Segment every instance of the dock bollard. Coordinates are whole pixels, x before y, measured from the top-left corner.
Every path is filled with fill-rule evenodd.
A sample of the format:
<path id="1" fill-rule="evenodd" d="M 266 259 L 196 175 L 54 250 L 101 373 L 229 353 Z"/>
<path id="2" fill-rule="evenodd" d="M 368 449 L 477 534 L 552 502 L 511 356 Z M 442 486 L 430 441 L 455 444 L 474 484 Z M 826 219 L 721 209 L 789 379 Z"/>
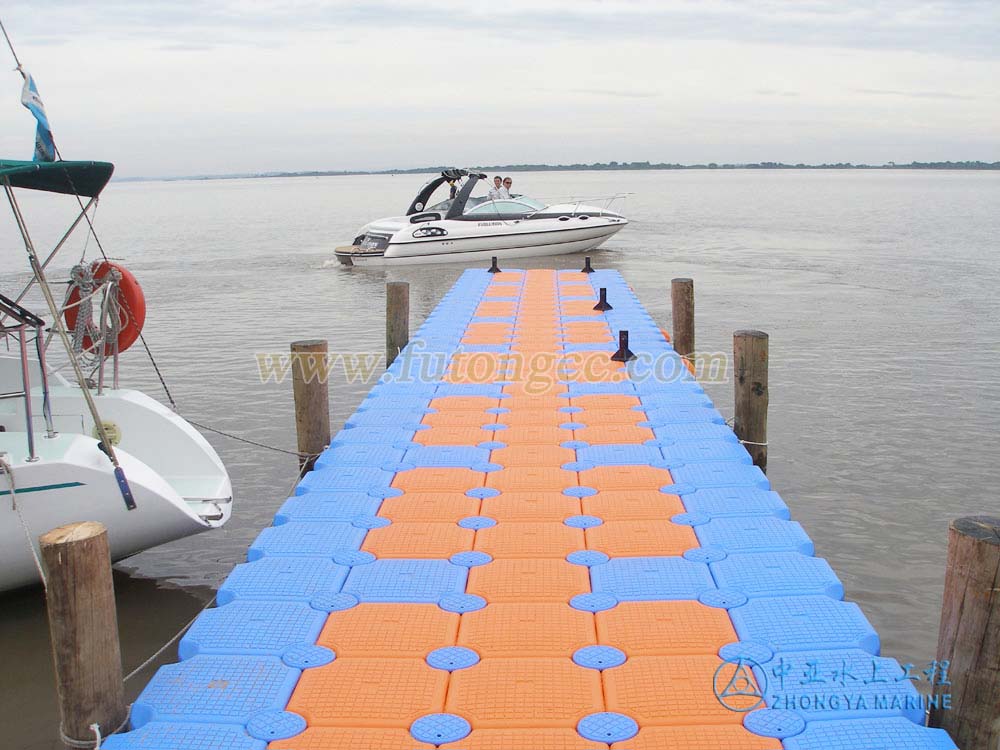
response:
<path id="1" fill-rule="evenodd" d="M 488 270 L 488 273 L 492 274 L 501 273 L 501 270 L 498 265 L 498 257 L 494 255 L 491 259 L 491 266 Z"/>
<path id="2" fill-rule="evenodd" d="M 733 422 L 733 431 L 750 454 L 755 466 L 759 467 L 761 471 L 767 473 L 767 352 L 768 336 L 762 331 L 736 331 L 733 335 L 733 381 L 736 386 L 736 417 Z"/>
<path id="3" fill-rule="evenodd" d="M 328 380 L 329 369 L 328 360 L 328 343 L 324 340 L 304 340 L 291 343 L 291 362 L 297 443 L 300 471 L 304 472 L 312 470 L 315 459 L 329 444 L 331 439 Z"/>
<path id="4" fill-rule="evenodd" d="M 409 284 L 405 282 L 387 282 L 386 287 L 386 368 L 388 369 L 402 350 L 409 342 Z"/>
<path id="5" fill-rule="evenodd" d="M 591 259 L 588 255 L 584 260 L 584 266 L 581 270 L 581 272 L 587 274 L 593 273 L 596 271 L 592 267 L 591 263 Z"/>
<path id="6" fill-rule="evenodd" d="M 963 748 L 1000 748 L 1000 722 L 997 715 L 997 701 L 1000 696 L 1000 517 L 975 516 L 956 519 L 950 524 L 947 564 L 936 661 L 935 694 L 951 694 L 950 706 L 932 703 L 929 725 L 947 730 L 956 745 Z"/>
<path id="7" fill-rule="evenodd" d="M 39 537 L 41 554 L 46 572 L 46 601 L 61 720 L 61 738 L 66 747 L 80 747 L 87 743 L 96 743 L 97 736 L 91 726 L 96 724 L 101 736 L 107 736 L 119 729 L 127 717 L 124 695 L 117 617 L 106 526 L 97 522 L 78 522 L 53 529 Z"/>
<path id="8" fill-rule="evenodd" d="M 689 361 L 694 356 L 695 350 L 694 301 L 694 287 L 693 280 L 689 278 L 676 278 L 671 280 L 672 328 L 672 344 L 676 353 Z"/>
<path id="9" fill-rule="evenodd" d="M 751 456 L 754 464 L 766 473 L 767 466 L 767 413 L 769 396 L 768 387 L 768 334 L 755 330 L 739 330 L 734 333 L 734 359 L 735 409 L 734 432 Z"/>
<path id="10" fill-rule="evenodd" d="M 619 332 L 619 348 L 611 357 L 611 361 L 627 362 L 636 359 L 636 355 L 629 349 L 629 333 L 626 329 Z"/>
<path id="11" fill-rule="evenodd" d="M 614 309 L 607 301 L 607 289 L 602 287 L 603 288 L 599 288 L 599 300 L 593 309 L 600 311 L 606 311 Z"/>

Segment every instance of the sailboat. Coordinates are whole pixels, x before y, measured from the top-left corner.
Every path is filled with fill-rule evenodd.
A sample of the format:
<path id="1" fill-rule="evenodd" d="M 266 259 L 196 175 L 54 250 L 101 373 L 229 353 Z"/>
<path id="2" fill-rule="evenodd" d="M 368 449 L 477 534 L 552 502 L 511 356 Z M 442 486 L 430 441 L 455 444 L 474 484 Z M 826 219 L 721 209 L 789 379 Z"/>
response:
<path id="1" fill-rule="evenodd" d="M 231 516 L 233 495 L 230 477 L 215 450 L 189 422 L 154 398 L 119 385 L 119 358 L 141 335 L 146 306 L 139 283 L 124 267 L 105 258 L 75 266 L 65 299 L 56 301 L 45 269 L 80 225 L 93 232 L 91 211 L 114 172 L 112 163 L 62 160 L 56 151 L 34 80 L 17 65 L 24 78 L 22 101 L 37 119 L 35 159 L 31 161 L 0 160 L 0 181 L 23 242 L 32 276 L 27 288 L 14 299 L 0 292 L 0 591 L 40 582 L 45 576 L 38 558 L 38 536 L 58 526 L 77 521 L 99 521 L 107 527 L 112 559 L 119 560 L 162 543 L 222 526 Z M 80 211 L 56 247 L 43 260 L 37 251 L 17 198 L 21 189 L 74 197 Z M 24 299 L 33 286 L 40 290 L 46 308 L 43 313 L 25 308 Z M 48 364 L 54 347 L 73 375 L 67 378 Z"/>

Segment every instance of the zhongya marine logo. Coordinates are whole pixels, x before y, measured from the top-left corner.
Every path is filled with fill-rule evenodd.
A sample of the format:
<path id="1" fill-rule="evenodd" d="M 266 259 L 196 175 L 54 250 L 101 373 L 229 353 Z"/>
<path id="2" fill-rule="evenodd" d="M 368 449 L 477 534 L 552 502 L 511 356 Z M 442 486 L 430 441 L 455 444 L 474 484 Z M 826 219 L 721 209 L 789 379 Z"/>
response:
<path id="1" fill-rule="evenodd" d="M 766 690 L 766 682 L 759 687 L 753 671 L 754 667 L 761 667 L 758 663 L 747 657 L 735 657 L 725 661 L 716 669 L 713 680 L 713 690 L 718 701 L 729 710 L 737 712 L 749 712 L 764 705 L 764 694 Z M 762 679 L 766 679 L 763 669 L 757 669 Z"/>

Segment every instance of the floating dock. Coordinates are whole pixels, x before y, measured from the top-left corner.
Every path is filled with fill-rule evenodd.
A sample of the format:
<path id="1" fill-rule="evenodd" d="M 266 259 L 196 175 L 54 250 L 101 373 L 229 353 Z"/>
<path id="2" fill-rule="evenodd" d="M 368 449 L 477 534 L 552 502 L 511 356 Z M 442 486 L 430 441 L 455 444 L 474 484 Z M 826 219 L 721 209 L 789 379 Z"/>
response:
<path id="1" fill-rule="evenodd" d="M 879 655 L 879 637 L 802 530 L 619 273 L 530 270 L 464 273 L 344 427 L 219 590 L 216 607 L 204 612 L 180 642 L 180 662 L 160 668 L 131 709 L 132 731 L 105 740 L 107 750 L 410 750 L 438 747 L 454 750 L 835 750 L 953 750 L 945 732 L 922 727 L 925 704 L 907 668 Z M 626 365 L 613 360 L 623 329 L 637 358 Z M 594 310 L 603 287 L 612 310 Z"/>

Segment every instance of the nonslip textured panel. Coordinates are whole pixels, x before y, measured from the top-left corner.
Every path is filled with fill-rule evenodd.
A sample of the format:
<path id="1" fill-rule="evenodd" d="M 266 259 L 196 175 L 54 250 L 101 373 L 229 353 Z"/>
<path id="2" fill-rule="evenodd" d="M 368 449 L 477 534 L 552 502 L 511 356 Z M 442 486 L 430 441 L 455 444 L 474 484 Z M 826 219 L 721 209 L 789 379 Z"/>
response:
<path id="1" fill-rule="evenodd" d="M 186 750 L 265 750 L 267 742 L 251 737 L 242 726 L 198 723 L 177 723 L 155 721 L 132 731 L 107 737 L 101 746 L 105 750 L 177 750 L 182 747 Z"/>
<path id="2" fill-rule="evenodd" d="M 730 724 L 712 725 L 708 723 L 688 726 L 643 726 L 636 737 L 625 742 L 613 744 L 614 750 L 677 750 L 681 749 L 702 750 L 782 750 L 782 743 L 779 739 L 761 737 L 753 734 L 741 726 Z"/>
<path id="3" fill-rule="evenodd" d="M 716 587 L 707 565 L 686 560 L 680 557 L 625 557 L 614 559 L 603 565 L 590 569 L 594 592 L 614 594 L 621 601 L 696 599 L 704 592 Z"/>
<path id="4" fill-rule="evenodd" d="M 633 489 L 631 490 L 603 490 L 592 496 L 581 499 L 583 513 L 600 517 L 606 522 L 623 520 L 656 519 L 665 520 L 686 510 L 679 497 L 665 494 L 656 489 Z"/>
<path id="5" fill-rule="evenodd" d="M 311 727 L 296 737 L 273 742 L 268 746 L 269 750 L 327 750 L 344 748 L 346 750 L 432 750 L 434 745 L 417 742 L 406 729 L 379 727 L 327 727 Z M 183 746 L 176 746 L 169 750 L 178 750 Z"/>
<path id="6" fill-rule="evenodd" d="M 814 545 L 809 537 L 797 522 L 780 519 L 773 516 L 717 518 L 707 523 L 695 526 L 695 532 L 702 545 L 723 548 L 729 553 L 753 552 L 792 551 L 807 555 L 814 554 Z"/>
<path id="7" fill-rule="evenodd" d="M 286 500 L 275 516 L 274 524 L 279 525 L 294 521 L 343 521 L 348 522 L 355 517 L 363 515 L 373 515 L 378 513 L 382 500 L 371 496 L 366 492 L 310 492 L 303 495 L 294 496 Z"/>
<path id="8" fill-rule="evenodd" d="M 684 495 L 683 503 L 688 511 L 701 513 L 716 518 L 740 516 L 773 516 L 785 519 L 790 517 L 789 509 L 776 492 L 749 487 L 728 487 L 724 488 L 702 489 Z"/>
<path id="9" fill-rule="evenodd" d="M 494 558 L 563 558 L 571 552 L 584 547 L 584 532 L 580 529 L 570 527 L 560 522 L 519 522 L 505 521 L 495 526 L 477 531 L 475 538 L 475 549 L 489 554 Z"/>
<path id="10" fill-rule="evenodd" d="M 319 556 L 332 558 L 337 551 L 358 549 L 365 537 L 366 530 L 346 522 L 291 522 L 282 525 L 265 528 L 249 548 L 247 555 L 249 561 L 272 556 Z"/>
<path id="11" fill-rule="evenodd" d="M 595 617 L 599 642 L 625 649 L 630 656 L 649 655 L 663 655 L 716 654 L 721 647 L 737 638 L 730 619 L 724 610 L 708 607 L 696 601 L 653 601 L 631 602 L 626 601 L 611 609 L 596 613 Z"/>
<path id="12" fill-rule="evenodd" d="M 485 658 L 477 665 L 451 674 L 446 710 L 463 715 L 477 728 L 533 727 L 573 727 L 585 715 L 603 710 L 604 704 L 600 672 L 577 667 L 571 660 L 538 657 L 529 659 L 518 658 L 496 659 Z"/>
<path id="13" fill-rule="evenodd" d="M 760 596 L 800 595 L 821 594 L 837 599 L 843 599 L 844 587 L 825 559 L 807 556 L 794 552 L 769 552 L 750 554 L 733 554 L 720 561 L 711 563 L 710 568 L 717 584 L 721 588 L 738 590 L 750 597 Z"/>
<path id="14" fill-rule="evenodd" d="M 326 614 L 313 609 L 306 602 L 243 600 L 204 610 L 178 644 L 180 659 L 187 659 L 201 653 L 235 654 L 268 654 L 280 656 L 286 649 L 297 644 L 314 642 L 326 620 Z"/>
<path id="15" fill-rule="evenodd" d="M 709 655 L 691 655 L 687 656 L 635 656 L 621 666 L 602 673 L 608 710 L 627 713 L 644 726 L 691 724 L 714 724 L 725 723 L 740 724 L 744 714 L 726 707 L 716 696 L 713 687 L 716 672 L 722 662 L 718 657 Z M 742 708 L 742 703 L 751 706 L 758 699 L 751 696 L 742 697 L 732 696 L 727 699 L 732 706 Z"/>
<path id="16" fill-rule="evenodd" d="M 314 471 L 307 473 L 296 489 L 295 494 L 300 495 L 310 491 L 330 491 L 334 490 L 363 492 L 381 487 L 388 487 L 393 477 L 393 473 L 376 468 L 357 466 L 345 466 L 343 467 L 331 467 Z"/>
<path id="17" fill-rule="evenodd" d="M 162 666 L 133 704 L 131 712 L 132 726 L 138 728 L 152 721 L 226 723 L 245 724 L 259 712 L 283 710 L 300 674 L 299 670 L 287 666 L 277 657 L 241 655 L 199 655 L 179 663 Z"/>
<path id="18" fill-rule="evenodd" d="M 564 603 L 546 602 L 542 603 L 494 603 L 481 610 L 463 615 L 459 627 L 458 644 L 473 649 L 486 658 L 543 657 L 568 657 L 581 647 L 597 644 L 592 614 L 571 608 Z"/>
<path id="19" fill-rule="evenodd" d="M 568 497 L 560 492 L 506 492 L 498 496 L 482 500 L 482 514 L 496 519 L 500 522 L 511 521 L 540 521 L 561 522 L 565 517 L 581 514 L 580 498 Z"/>
<path id="20" fill-rule="evenodd" d="M 435 604 L 360 604 L 353 608 L 330 614 L 317 643 L 333 650 L 341 657 L 409 657 L 420 658 L 434 649 L 454 645 L 459 623 L 458 615 L 444 610 Z"/>
<path id="21" fill-rule="evenodd" d="M 456 523 L 438 522 L 398 522 L 386 527 L 369 530 L 361 549 L 370 552 L 380 559 L 391 558 L 447 558 L 459 552 L 471 550 L 475 536 L 473 531 L 463 528 Z"/>
<path id="22" fill-rule="evenodd" d="M 481 595 L 490 603 L 505 602 L 568 602 L 573 596 L 590 590 L 590 582 L 587 568 L 573 564 L 561 559 L 500 559 L 487 565 L 470 569 L 467 589 L 468 593 Z"/>
<path id="23" fill-rule="evenodd" d="M 432 668 L 423 659 L 393 658 L 340 658 L 330 664 L 304 672 L 288 704 L 288 709 L 305 717 L 310 726 L 374 726 L 408 728 L 418 717 L 442 711 L 449 676 L 448 672 Z"/>
<path id="24" fill-rule="evenodd" d="M 810 722 L 802 733 L 784 741 L 784 747 L 788 750 L 959 750 L 944 730 L 917 726 L 903 717 L 881 719 L 841 720 Z"/>
<path id="25" fill-rule="evenodd" d="M 612 557 L 673 556 L 683 555 L 684 551 L 697 545 L 697 540 L 691 528 L 675 524 L 667 520 L 642 519 L 606 521 L 599 526 L 588 528 L 585 533 L 587 549 L 600 551 Z"/>
<path id="26" fill-rule="evenodd" d="M 441 750 L 597 750 L 597 746 L 583 740 L 574 729 L 558 728 L 512 728 L 510 729 L 473 729 L 469 736 L 455 743 L 441 745 Z"/>
<path id="27" fill-rule="evenodd" d="M 220 606 L 236 599 L 264 599 L 308 601 L 317 594 L 339 592 L 348 574 L 349 568 L 336 564 L 331 560 L 312 558 L 270 557 L 246 564 L 237 565 L 218 591 L 216 599 Z"/>
<path id="28" fill-rule="evenodd" d="M 435 603 L 446 594 L 464 592 L 468 569 L 443 560 L 388 559 L 376 561 L 368 565 L 352 568 L 343 587 L 343 591 L 354 595 L 362 602 L 390 602 Z"/>
<path id="29" fill-rule="evenodd" d="M 391 519 L 393 523 L 408 522 L 446 522 L 454 523 L 465 517 L 480 514 L 480 499 L 469 497 L 463 492 L 432 492 L 430 493 L 407 493 L 397 497 L 384 499 L 378 509 L 378 515 Z"/>
<path id="30" fill-rule="evenodd" d="M 859 648 L 877 656 L 879 650 L 879 637 L 856 604 L 837 600 L 824 596 L 797 596 L 751 599 L 747 604 L 728 611 L 740 640 L 761 642 L 777 652 L 845 648 Z"/>

